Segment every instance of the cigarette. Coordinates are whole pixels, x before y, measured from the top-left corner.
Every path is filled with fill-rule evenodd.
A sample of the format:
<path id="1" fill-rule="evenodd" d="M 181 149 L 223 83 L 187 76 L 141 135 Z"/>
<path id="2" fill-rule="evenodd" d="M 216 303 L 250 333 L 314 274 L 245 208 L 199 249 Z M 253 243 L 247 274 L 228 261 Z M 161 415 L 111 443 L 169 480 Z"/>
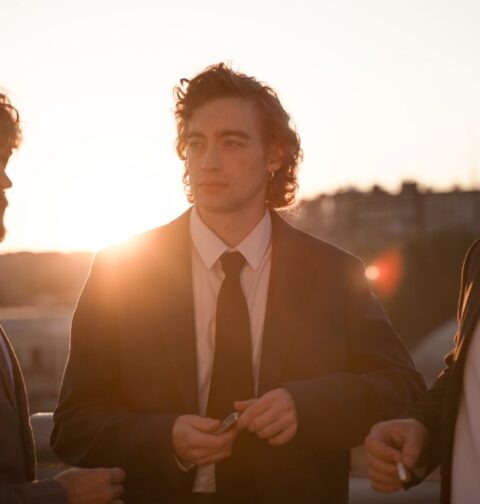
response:
<path id="1" fill-rule="evenodd" d="M 405 467 L 402 462 L 397 462 L 396 464 L 398 476 L 401 482 L 403 483 L 407 482 L 407 473 Z"/>

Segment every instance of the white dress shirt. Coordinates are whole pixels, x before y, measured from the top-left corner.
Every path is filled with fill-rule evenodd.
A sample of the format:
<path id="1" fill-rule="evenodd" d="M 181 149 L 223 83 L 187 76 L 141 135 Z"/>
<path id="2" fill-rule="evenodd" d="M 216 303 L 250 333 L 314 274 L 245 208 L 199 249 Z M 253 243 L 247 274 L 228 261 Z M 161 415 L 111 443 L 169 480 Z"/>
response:
<path id="1" fill-rule="evenodd" d="M 463 376 L 463 390 L 455 430 L 453 453 L 452 482 L 452 489 L 451 498 L 452 504 L 477 504 L 480 500 L 480 320 L 477 325 L 468 349 Z"/>
<path id="2" fill-rule="evenodd" d="M 258 383 L 262 341 L 271 263 L 271 217 L 267 210 L 261 221 L 235 249 L 230 248 L 212 231 L 204 224 L 194 206 L 190 218 L 190 231 L 192 242 L 192 269 L 193 291 L 196 337 L 197 365 L 197 377 L 199 397 L 199 410 L 201 417 L 206 415 L 215 348 L 215 324 L 217 297 L 224 278 L 224 274 L 219 259 L 224 252 L 236 250 L 246 258 L 246 264 L 241 273 L 240 280 L 249 311 L 252 349 L 252 361 L 255 390 L 258 391 Z M 193 489 L 194 492 L 215 492 L 215 477 L 214 464 L 209 466 L 199 467 Z"/>

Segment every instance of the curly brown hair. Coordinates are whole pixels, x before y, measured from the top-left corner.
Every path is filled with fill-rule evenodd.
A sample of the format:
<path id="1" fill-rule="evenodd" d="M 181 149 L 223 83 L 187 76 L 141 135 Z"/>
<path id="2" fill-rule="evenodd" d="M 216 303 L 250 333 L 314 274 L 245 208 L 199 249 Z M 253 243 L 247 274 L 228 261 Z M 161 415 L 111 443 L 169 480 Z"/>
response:
<path id="1" fill-rule="evenodd" d="M 11 103 L 7 95 L 1 92 L 0 93 L 0 148 L 7 146 L 12 150 L 18 147 L 22 140 L 22 136 L 19 113 Z"/>
<path id="2" fill-rule="evenodd" d="M 208 67 L 191 79 L 182 78 L 174 90 L 175 102 L 175 116 L 177 129 L 176 150 L 181 160 L 186 161 L 186 155 L 188 128 L 188 122 L 193 112 L 209 101 L 220 98 L 238 97 L 250 100 L 255 104 L 261 118 L 264 145 L 268 148 L 274 146 L 279 149 L 283 158 L 282 166 L 273 173 L 267 184 L 266 205 L 272 208 L 278 208 L 287 206 L 293 203 L 298 186 L 297 177 L 297 170 L 303 155 L 300 144 L 300 139 L 292 123 L 289 115 L 282 106 L 276 93 L 272 88 L 250 76 L 234 71 L 226 64 L 222 62 Z M 188 173 L 185 164 L 183 179 L 186 194 L 190 203 L 194 203 L 194 197 L 191 191 Z"/>

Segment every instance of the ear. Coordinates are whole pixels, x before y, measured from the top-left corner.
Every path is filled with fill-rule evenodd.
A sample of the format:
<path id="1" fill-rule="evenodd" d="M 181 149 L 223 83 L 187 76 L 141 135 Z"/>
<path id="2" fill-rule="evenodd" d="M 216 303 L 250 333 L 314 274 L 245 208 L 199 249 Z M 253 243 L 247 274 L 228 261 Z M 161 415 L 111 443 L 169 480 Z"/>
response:
<path id="1" fill-rule="evenodd" d="M 284 156 L 283 150 L 278 146 L 272 146 L 269 150 L 267 158 L 267 170 L 269 173 L 273 173 L 278 170 L 281 166 L 283 162 Z"/>

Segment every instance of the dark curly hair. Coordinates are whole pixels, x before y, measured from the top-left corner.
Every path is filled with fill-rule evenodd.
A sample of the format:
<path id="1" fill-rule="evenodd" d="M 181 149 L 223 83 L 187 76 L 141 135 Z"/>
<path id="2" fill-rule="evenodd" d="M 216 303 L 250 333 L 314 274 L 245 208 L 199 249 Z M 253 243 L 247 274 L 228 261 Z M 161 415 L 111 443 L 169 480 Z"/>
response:
<path id="1" fill-rule="evenodd" d="M 188 128 L 188 122 L 193 112 L 209 101 L 219 98 L 238 97 L 250 100 L 255 104 L 261 118 L 264 145 L 268 147 L 273 146 L 278 147 L 283 158 L 282 166 L 273 173 L 267 184 L 266 203 L 270 208 L 278 208 L 287 206 L 293 203 L 298 186 L 297 177 L 297 169 L 303 155 L 300 144 L 300 138 L 291 122 L 289 114 L 283 108 L 275 91 L 270 87 L 252 77 L 236 72 L 223 62 L 208 67 L 191 79 L 183 78 L 174 89 L 175 101 L 175 114 L 177 130 L 176 150 L 181 160 L 186 161 L 186 155 Z M 187 169 L 185 165 L 183 176 L 183 182 L 189 202 L 194 203 L 194 197 L 191 191 Z"/>
<path id="2" fill-rule="evenodd" d="M 12 150 L 18 147 L 22 141 L 22 137 L 19 113 L 11 103 L 6 94 L 0 92 L 0 148 L 7 146 Z"/>

